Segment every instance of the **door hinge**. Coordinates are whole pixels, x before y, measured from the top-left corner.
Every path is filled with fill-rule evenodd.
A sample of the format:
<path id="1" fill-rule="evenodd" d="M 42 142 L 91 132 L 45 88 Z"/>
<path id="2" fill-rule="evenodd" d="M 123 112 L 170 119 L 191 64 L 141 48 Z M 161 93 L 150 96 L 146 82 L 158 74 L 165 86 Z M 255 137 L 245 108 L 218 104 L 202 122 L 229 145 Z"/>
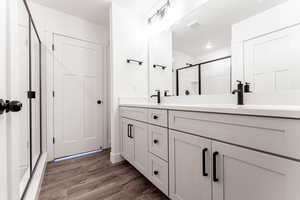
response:
<path id="1" fill-rule="evenodd" d="M 34 91 L 28 91 L 27 94 L 28 99 L 35 99 L 36 97 L 36 92 Z"/>
<path id="2" fill-rule="evenodd" d="M 55 47 L 53 43 L 52 45 L 52 51 L 56 50 L 55 49 Z"/>
<path id="3" fill-rule="evenodd" d="M 55 137 L 53 137 L 53 144 L 55 144 Z"/>
<path id="4" fill-rule="evenodd" d="M 52 93 L 53 99 L 55 96 L 55 92 L 53 90 Z"/>

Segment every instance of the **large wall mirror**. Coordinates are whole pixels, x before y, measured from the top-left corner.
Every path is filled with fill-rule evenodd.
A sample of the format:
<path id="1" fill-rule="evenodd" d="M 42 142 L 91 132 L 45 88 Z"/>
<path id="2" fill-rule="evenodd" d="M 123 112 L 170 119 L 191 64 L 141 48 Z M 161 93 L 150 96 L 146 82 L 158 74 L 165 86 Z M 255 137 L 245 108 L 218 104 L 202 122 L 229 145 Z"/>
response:
<path id="1" fill-rule="evenodd" d="M 160 52 L 161 55 L 167 56 L 172 55 L 172 69 L 169 74 L 164 71 L 160 72 L 160 75 L 172 76 L 172 93 L 176 96 L 209 95 L 215 95 L 230 94 L 232 90 L 236 88 L 236 81 L 249 82 L 251 85 L 252 92 L 282 90 L 295 87 L 300 87 L 300 83 L 297 78 L 297 72 L 295 59 L 299 57 L 294 55 L 299 45 L 291 45 L 291 43 L 297 44 L 297 40 L 296 36 L 300 29 L 294 26 L 293 30 L 285 30 L 284 23 L 271 23 L 273 18 L 277 16 L 277 20 L 284 19 L 292 24 L 287 18 L 292 18 L 284 16 L 284 7 L 288 0 L 229 0 L 225 1 L 215 0 L 209 0 L 184 17 L 176 23 L 169 29 L 171 40 L 167 38 L 166 41 L 171 41 L 172 44 L 161 42 L 162 35 L 166 36 L 165 32 L 151 39 L 150 46 L 155 46 L 157 49 L 150 49 L 150 55 Z M 150 86 L 157 82 L 157 76 L 150 75 Z M 164 89 L 161 83 L 156 85 L 155 89 Z M 155 58 L 150 56 L 150 62 Z M 171 49 L 172 53 L 161 51 L 168 51 Z M 168 44 L 167 48 L 162 45 Z M 160 63 L 156 59 L 155 63 Z M 289 66 L 288 63 L 294 63 Z"/>
<path id="2" fill-rule="evenodd" d="M 247 81 L 256 86 L 254 90 L 265 90 L 270 89 L 273 79 L 274 71 L 283 71 L 278 74 L 280 80 L 277 87 L 285 88 L 295 80 L 283 81 L 289 77 L 285 68 L 279 67 L 285 62 L 287 57 L 282 58 L 282 55 L 288 54 L 289 57 L 293 57 L 292 53 L 286 51 L 287 41 L 283 39 L 272 43 L 274 46 L 281 42 L 280 48 L 264 43 L 272 38 L 282 38 L 286 32 L 278 33 L 274 35 L 252 40 L 242 44 L 242 48 L 246 48 L 245 52 L 233 51 L 232 43 L 233 35 L 233 27 L 237 24 L 249 20 L 258 15 L 287 1 L 285 0 L 248 0 L 244 1 L 238 0 L 229 0 L 225 1 L 213 0 L 209 0 L 177 23 L 171 27 L 172 37 L 172 53 L 173 61 L 172 65 L 173 89 L 173 94 L 179 96 L 229 94 L 235 86 L 236 80 Z M 235 71 L 242 71 L 241 76 L 237 75 L 233 76 L 232 64 L 237 64 L 240 69 Z M 232 59 L 242 59 L 238 57 L 246 52 L 244 60 L 245 64 L 241 63 L 232 63 Z M 247 27 L 243 26 L 243 31 L 247 31 Z M 264 85 L 265 81 L 267 81 L 268 85 Z"/>

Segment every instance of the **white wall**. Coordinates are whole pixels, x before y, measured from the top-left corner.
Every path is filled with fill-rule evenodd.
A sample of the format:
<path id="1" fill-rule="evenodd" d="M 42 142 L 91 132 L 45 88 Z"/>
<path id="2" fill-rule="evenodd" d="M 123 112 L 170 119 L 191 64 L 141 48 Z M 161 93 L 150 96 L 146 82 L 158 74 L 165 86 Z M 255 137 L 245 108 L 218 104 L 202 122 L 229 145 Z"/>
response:
<path id="1" fill-rule="evenodd" d="M 224 57 L 231 56 L 231 47 L 225 47 L 221 49 L 211 50 L 207 52 L 209 53 L 202 55 L 201 55 L 198 57 L 194 59 L 194 63 L 199 63 L 208 61 L 213 60 Z"/>
<path id="2" fill-rule="evenodd" d="M 48 111 L 43 113 L 43 145 L 44 149 L 43 150 L 48 152 L 48 160 L 54 160 L 54 151 L 52 142 L 53 134 L 53 100 L 52 96 L 53 86 L 53 55 L 52 50 L 53 34 L 60 34 L 79 39 L 99 44 L 106 48 L 108 47 L 108 28 L 97 25 L 76 17 L 32 2 L 28 0 L 28 3 L 42 41 L 42 65 L 44 70 L 42 74 L 44 82 L 42 83 L 43 93 L 43 111 Z M 104 148 L 108 147 L 107 137 L 105 134 L 105 144 L 102 144 Z M 105 131 L 108 133 L 107 126 L 107 119 L 105 115 Z M 105 64 L 105 77 L 107 77 L 107 64 Z M 104 83 L 106 89 L 107 89 L 106 83 Z M 107 105 L 104 104 L 106 109 Z M 107 93 L 107 90 L 104 92 Z"/>
<path id="3" fill-rule="evenodd" d="M 112 149 L 111 156 L 111 161 L 116 162 L 121 159 L 120 154 L 119 117 L 118 108 L 119 102 L 119 98 L 124 97 L 147 97 L 148 93 L 148 62 L 146 25 L 144 20 L 143 20 L 137 16 L 133 15 L 131 11 L 121 7 L 115 3 L 112 3 L 110 9 L 110 32 L 111 50 L 110 54 L 111 68 L 111 82 L 110 80 L 111 88 L 111 145 Z M 135 59 L 145 62 L 141 66 L 135 63 L 126 63 L 126 59 Z"/>

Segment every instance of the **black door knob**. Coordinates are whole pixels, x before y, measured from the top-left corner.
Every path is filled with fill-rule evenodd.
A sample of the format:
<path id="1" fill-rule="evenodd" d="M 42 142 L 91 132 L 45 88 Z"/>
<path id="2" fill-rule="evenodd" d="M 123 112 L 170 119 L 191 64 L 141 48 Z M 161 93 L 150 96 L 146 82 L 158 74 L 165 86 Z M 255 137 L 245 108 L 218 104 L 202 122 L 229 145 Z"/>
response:
<path id="1" fill-rule="evenodd" d="M 7 105 L 5 101 L 2 99 L 0 99 L 0 114 L 3 114 L 6 109 L 6 105 Z"/>
<path id="2" fill-rule="evenodd" d="M 18 101 L 7 101 L 9 100 L 4 101 L 3 99 L 0 99 L 0 114 L 2 114 L 5 112 L 3 111 L 8 112 L 17 112 L 21 111 L 22 107 L 22 103 Z"/>
<path id="3" fill-rule="evenodd" d="M 12 101 L 8 102 L 7 108 L 7 112 L 17 112 L 21 111 L 22 107 L 23 106 L 21 102 L 17 101 Z"/>

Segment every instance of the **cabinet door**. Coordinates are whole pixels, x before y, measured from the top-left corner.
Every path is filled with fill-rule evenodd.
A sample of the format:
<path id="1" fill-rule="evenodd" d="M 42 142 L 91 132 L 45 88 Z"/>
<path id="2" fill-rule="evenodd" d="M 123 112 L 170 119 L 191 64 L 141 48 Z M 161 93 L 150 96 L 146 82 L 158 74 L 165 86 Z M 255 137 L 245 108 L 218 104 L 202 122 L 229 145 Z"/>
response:
<path id="1" fill-rule="evenodd" d="M 134 144 L 133 165 L 142 173 L 146 176 L 147 176 L 147 172 L 148 144 L 148 125 L 144 123 L 139 122 L 130 120 L 129 122 L 132 127 L 131 130 L 131 134 L 130 134 L 134 143 Z"/>
<path id="2" fill-rule="evenodd" d="M 213 142 L 212 146 L 213 152 L 212 160 L 213 160 L 212 168 L 214 172 L 214 161 L 215 159 L 216 169 L 214 174 L 213 172 L 213 200 L 292 200 L 299 200 L 300 196 L 300 163 L 275 156 L 270 155 L 242 148 L 217 142 Z"/>
<path id="3" fill-rule="evenodd" d="M 200 137 L 194 136 L 179 132 L 174 131 L 170 131 L 169 152 L 170 155 L 169 160 L 170 182 L 170 197 L 175 200 L 211 200 L 211 178 L 210 161 L 211 145 L 211 141 Z"/>
<path id="4" fill-rule="evenodd" d="M 122 156 L 127 160 L 130 162 L 134 161 L 133 160 L 134 147 L 134 143 L 133 139 L 130 136 L 130 123 L 128 119 L 122 118 L 121 119 L 121 125 L 122 143 Z"/>

